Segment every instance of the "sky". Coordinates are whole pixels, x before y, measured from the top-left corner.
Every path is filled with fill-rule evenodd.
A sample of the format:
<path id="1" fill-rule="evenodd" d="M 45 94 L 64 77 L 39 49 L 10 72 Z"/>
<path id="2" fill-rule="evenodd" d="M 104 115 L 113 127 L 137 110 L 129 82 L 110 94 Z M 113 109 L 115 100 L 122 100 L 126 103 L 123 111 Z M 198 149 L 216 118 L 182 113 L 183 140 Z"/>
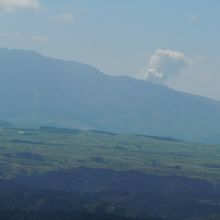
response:
<path id="1" fill-rule="evenodd" d="M 214 0 L 104 0 L 64 0 L 60 1 L 44 0 L 0 0 L 0 47 L 25 49 L 37 51 L 47 56 L 69 60 L 73 60 L 92 65 L 96 67 L 106 74 L 115 75 L 126 75 L 137 78 L 167 85 L 175 89 L 220 100 L 220 46 L 219 42 L 220 36 L 220 0 Z"/>

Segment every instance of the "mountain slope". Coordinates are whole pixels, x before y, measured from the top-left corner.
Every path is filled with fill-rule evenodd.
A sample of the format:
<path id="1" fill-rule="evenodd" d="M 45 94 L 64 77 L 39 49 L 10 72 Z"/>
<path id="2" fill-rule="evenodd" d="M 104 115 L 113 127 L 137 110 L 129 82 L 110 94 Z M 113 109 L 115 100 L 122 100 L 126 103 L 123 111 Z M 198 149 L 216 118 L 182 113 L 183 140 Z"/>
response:
<path id="1" fill-rule="evenodd" d="M 69 62 L 61 60 L 44 57 L 37 53 L 28 51 L 0 49 L 0 64 L 1 68 L 0 77 L 0 98 L 1 102 L 0 107 L 0 118 L 11 122 L 18 123 L 52 125 L 86 129 L 94 129 L 118 132 L 133 133 L 137 133 L 162 136 L 168 136 L 182 139 L 212 142 L 220 142 L 220 102 L 172 90 L 165 86 L 122 76 L 114 77 L 105 75 L 93 67 L 75 62 Z"/>

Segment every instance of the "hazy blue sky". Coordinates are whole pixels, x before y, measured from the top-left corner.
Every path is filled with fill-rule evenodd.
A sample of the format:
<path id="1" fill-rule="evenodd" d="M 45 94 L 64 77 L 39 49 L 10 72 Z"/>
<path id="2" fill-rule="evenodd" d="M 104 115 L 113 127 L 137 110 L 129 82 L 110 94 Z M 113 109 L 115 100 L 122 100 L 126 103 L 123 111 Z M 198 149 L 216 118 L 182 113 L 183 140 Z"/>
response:
<path id="1" fill-rule="evenodd" d="M 0 47 L 30 49 L 38 51 L 45 55 L 87 63 L 95 66 L 107 74 L 118 75 L 127 75 L 162 82 L 176 89 L 202 95 L 220 100 L 220 30 L 220 0 L 214 0 L 90 0 L 64 0 L 60 1 L 44 0 L 0 0 Z"/>

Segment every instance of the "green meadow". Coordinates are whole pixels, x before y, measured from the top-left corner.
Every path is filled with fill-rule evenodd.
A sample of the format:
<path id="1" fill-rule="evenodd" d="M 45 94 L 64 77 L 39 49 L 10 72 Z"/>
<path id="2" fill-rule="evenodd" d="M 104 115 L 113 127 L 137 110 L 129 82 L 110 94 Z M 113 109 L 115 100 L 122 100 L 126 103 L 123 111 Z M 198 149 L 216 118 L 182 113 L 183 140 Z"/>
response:
<path id="1" fill-rule="evenodd" d="M 84 131 L 43 127 L 38 129 L 0 128 L 0 177 L 9 179 L 19 175 L 35 175 L 56 170 L 66 170 L 78 167 L 103 168 L 115 170 L 132 170 L 161 175 L 172 175 L 192 177 L 213 180 L 220 180 L 220 145 L 209 145 L 198 143 L 180 141 L 169 138 L 163 138 L 147 136 L 135 135 L 114 134 L 96 131 Z"/>

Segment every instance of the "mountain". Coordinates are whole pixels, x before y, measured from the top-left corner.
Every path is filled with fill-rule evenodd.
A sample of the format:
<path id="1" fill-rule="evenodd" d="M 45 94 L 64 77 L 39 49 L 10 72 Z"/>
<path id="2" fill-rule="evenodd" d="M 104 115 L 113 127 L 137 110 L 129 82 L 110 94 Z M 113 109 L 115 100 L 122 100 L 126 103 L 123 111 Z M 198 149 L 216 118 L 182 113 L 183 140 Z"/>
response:
<path id="1" fill-rule="evenodd" d="M 0 127 L 5 127 L 3 128 L 11 127 L 14 125 L 6 121 L 0 120 Z"/>
<path id="2" fill-rule="evenodd" d="M 167 136 L 181 139 L 220 143 L 220 102 L 198 96 L 176 91 L 166 86 L 136 79 L 124 76 L 108 76 L 91 66 L 75 62 L 49 58 L 32 51 L 14 50 L 2 49 L 0 51 L 0 64 L 1 68 L 0 75 L 0 119 L 8 121 L 12 123 L 34 125 L 45 125 L 84 129 L 103 130 L 111 132 L 130 133 L 135 133 L 162 136 Z"/>

